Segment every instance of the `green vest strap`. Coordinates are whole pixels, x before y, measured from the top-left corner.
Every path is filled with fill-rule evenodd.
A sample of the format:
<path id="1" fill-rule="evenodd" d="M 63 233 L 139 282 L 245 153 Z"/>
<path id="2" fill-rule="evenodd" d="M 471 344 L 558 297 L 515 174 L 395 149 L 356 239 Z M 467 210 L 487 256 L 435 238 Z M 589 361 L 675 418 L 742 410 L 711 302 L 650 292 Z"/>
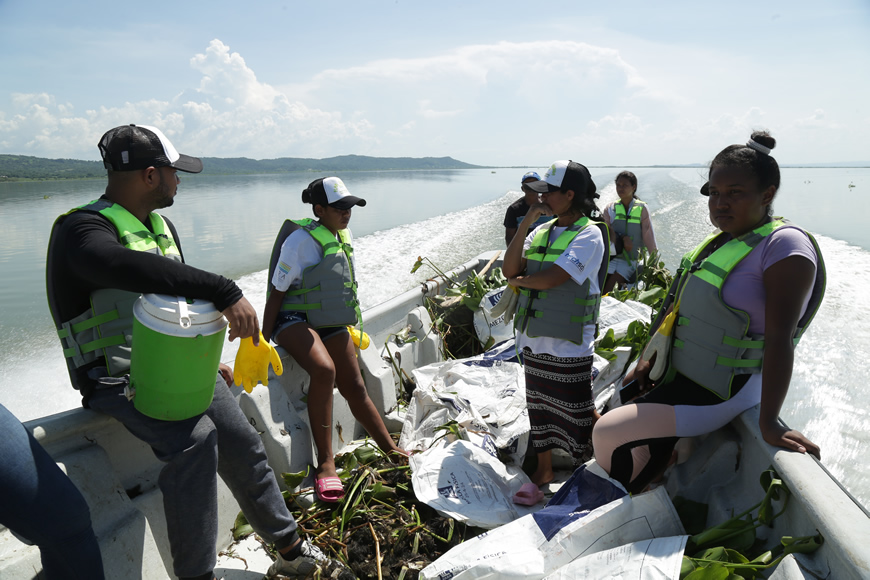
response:
<path id="1" fill-rule="evenodd" d="M 118 319 L 120 315 L 117 310 L 112 310 L 70 326 L 66 322 L 63 327 L 57 331 L 59 338 L 66 338 L 72 335 L 105 323 Z M 84 345 L 82 345 L 83 352 L 90 352 L 83 349 Z"/>
<path id="2" fill-rule="evenodd" d="M 744 340 L 736 339 L 732 337 L 725 335 L 722 340 L 723 344 L 739 348 L 755 348 L 760 349 L 764 347 L 764 340 Z"/>
<path id="3" fill-rule="evenodd" d="M 85 354 L 105 348 L 119 345 L 126 344 L 126 338 L 122 335 L 113 335 L 96 340 L 71 348 L 67 348 L 63 350 L 64 356 L 69 357 Z"/>
<path id="4" fill-rule="evenodd" d="M 761 368 L 762 364 L 762 359 L 736 359 L 719 356 L 716 360 L 716 363 L 723 366 L 737 368 Z"/>

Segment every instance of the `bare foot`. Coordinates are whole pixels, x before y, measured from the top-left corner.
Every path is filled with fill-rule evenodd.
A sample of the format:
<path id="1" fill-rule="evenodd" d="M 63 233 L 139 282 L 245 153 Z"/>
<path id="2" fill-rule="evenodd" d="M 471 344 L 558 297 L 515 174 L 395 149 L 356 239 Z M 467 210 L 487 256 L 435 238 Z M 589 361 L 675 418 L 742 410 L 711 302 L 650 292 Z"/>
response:
<path id="1" fill-rule="evenodd" d="M 321 464 L 315 468 L 315 478 L 319 479 L 326 477 L 337 477 L 337 472 L 334 461 L 334 458 L 330 457 L 331 458 Z"/>
<path id="2" fill-rule="evenodd" d="M 552 482 L 555 477 L 555 473 L 551 470 L 539 472 L 537 470 L 531 477 L 531 481 L 540 487 L 548 484 Z"/>

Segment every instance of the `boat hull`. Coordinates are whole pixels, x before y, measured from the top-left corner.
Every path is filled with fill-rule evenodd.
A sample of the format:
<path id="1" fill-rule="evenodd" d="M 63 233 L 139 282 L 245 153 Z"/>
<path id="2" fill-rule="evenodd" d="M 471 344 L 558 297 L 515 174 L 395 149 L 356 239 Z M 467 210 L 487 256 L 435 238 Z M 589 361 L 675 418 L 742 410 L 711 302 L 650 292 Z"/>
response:
<path id="1" fill-rule="evenodd" d="M 816 570 L 820 578 L 870 578 L 870 517 L 811 456 L 771 448 L 760 438 L 757 409 L 751 409 L 717 432 L 693 441 L 694 453 L 668 475 L 667 492 L 710 504 L 709 522 L 720 521 L 757 502 L 762 493 L 757 477 L 772 464 L 793 494 L 786 513 L 766 533 L 771 537 L 822 533 L 825 543 L 817 552 L 803 559 L 802 566 Z M 25 424 L 82 491 L 90 507 L 108 579 L 174 579 L 158 480 L 161 464 L 146 445 L 132 436 L 115 420 L 83 408 L 29 421 Z M 425 297 L 444 291 L 444 283 L 433 280 L 364 312 L 364 329 L 372 339 L 372 347 L 360 352 L 360 365 L 369 393 L 391 431 L 400 431 L 402 418 L 398 408 L 401 367 L 410 375 L 413 369 L 440 360 L 441 345 L 423 305 Z M 258 386 L 249 394 L 238 387 L 232 389 L 247 417 L 263 436 L 270 463 L 276 473 L 303 471 L 311 461 L 312 447 L 303 398 L 307 388 L 307 376 L 286 352 L 281 351 L 285 372 L 280 378 L 271 374 L 268 387 Z M 0 578 L 31 578 L 41 567 L 38 550 L 19 541 L 10 531 L 0 526 Z M 364 434 L 342 397 L 334 397 L 333 441 L 336 451 Z M 219 481 L 219 550 L 232 544 L 231 529 L 240 509 L 228 489 Z M 460 278 L 485 266 L 495 253 L 484 254 L 452 271 Z M 236 579 L 252 571 L 265 572 L 270 558 L 263 553 L 260 560 L 248 559 Z M 799 578 L 800 567 L 784 565 L 777 571 L 781 578 Z M 235 578 L 225 556 L 218 562 L 219 577 Z M 406 328 L 418 340 L 396 344 L 395 335 Z"/>

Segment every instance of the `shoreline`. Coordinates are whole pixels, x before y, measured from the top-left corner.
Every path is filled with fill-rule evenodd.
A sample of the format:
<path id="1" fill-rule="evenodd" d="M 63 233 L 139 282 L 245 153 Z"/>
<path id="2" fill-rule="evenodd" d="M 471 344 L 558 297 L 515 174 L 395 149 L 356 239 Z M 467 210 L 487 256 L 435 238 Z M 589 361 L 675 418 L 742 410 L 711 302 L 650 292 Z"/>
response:
<path id="1" fill-rule="evenodd" d="M 373 169 L 345 169 L 337 168 L 321 170 L 312 169 L 295 171 L 254 172 L 246 173 L 239 172 L 229 173 L 207 172 L 185 175 L 189 179 L 194 179 L 200 177 L 236 176 L 247 177 L 263 175 L 281 175 L 320 174 L 326 172 L 347 172 L 362 173 L 416 171 L 423 172 L 451 171 L 475 169 L 486 170 L 501 170 L 524 169 L 538 167 L 534 165 L 521 165 L 517 166 L 483 166 L 446 168 L 395 168 Z M 105 179 L 105 175 L 99 176 L 61 177 L 14 177 L 0 176 L 0 184 L 7 183 L 20 183 L 70 181 L 92 181 Z M 707 164 L 639 165 L 623 164 L 625 165 L 590 165 L 588 169 L 619 169 L 623 168 L 652 169 L 707 168 Z M 819 165 L 781 164 L 780 168 L 787 169 L 870 169 L 870 163 L 863 165 Z"/>

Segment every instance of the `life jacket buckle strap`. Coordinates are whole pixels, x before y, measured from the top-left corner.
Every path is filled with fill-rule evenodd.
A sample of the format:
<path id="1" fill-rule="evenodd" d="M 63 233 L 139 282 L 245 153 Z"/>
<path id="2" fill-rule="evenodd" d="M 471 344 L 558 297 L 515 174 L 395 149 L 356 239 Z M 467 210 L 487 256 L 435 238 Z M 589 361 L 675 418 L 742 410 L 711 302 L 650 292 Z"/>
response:
<path id="1" fill-rule="evenodd" d="M 735 368 L 760 368 L 762 365 L 762 359 L 736 359 L 718 356 L 716 360 L 716 364 Z"/>
<path id="2" fill-rule="evenodd" d="M 66 358 L 81 357 L 83 353 L 82 352 L 80 346 L 76 341 L 73 332 L 72 321 L 62 322 L 62 328 L 57 331 L 63 347 L 63 353 Z"/>

